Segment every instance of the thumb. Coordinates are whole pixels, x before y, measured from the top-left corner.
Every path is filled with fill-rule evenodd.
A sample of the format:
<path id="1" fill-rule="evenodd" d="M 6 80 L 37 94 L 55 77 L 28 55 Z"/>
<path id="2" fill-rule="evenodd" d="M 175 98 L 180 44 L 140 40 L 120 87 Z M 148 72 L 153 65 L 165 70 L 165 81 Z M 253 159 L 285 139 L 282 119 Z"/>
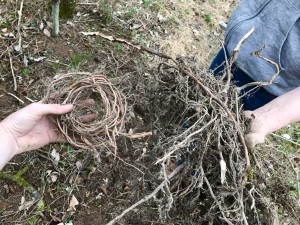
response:
<path id="1" fill-rule="evenodd" d="M 58 115 L 64 114 L 69 112 L 72 111 L 73 107 L 73 104 L 59 105 L 61 104 L 40 104 L 38 108 L 38 112 L 39 111 L 41 115 L 53 114 Z"/>
<path id="2" fill-rule="evenodd" d="M 265 135 L 258 133 L 248 133 L 250 134 L 246 134 L 244 138 L 247 146 L 248 148 L 252 149 L 258 144 L 262 144 L 264 142 L 265 136 Z"/>
<path id="3" fill-rule="evenodd" d="M 256 117 L 256 116 L 253 111 L 247 110 L 243 112 L 245 117 L 248 119 L 255 119 Z"/>

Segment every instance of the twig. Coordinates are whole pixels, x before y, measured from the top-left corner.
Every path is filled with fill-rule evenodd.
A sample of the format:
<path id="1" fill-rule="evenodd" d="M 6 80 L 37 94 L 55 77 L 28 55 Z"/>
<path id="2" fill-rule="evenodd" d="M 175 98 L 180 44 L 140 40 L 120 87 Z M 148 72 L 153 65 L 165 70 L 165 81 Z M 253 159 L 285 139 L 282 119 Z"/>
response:
<path id="1" fill-rule="evenodd" d="M 53 60 L 47 59 L 45 60 L 52 63 L 56 63 L 64 66 L 68 66 L 70 65 L 57 61 L 59 60 Z"/>
<path id="2" fill-rule="evenodd" d="M 15 95 L 11 93 L 6 91 L 7 90 L 1 89 L 3 91 L 7 94 L 17 99 L 20 103 L 24 104 L 24 101 L 20 99 L 20 98 Z"/>
<path id="3" fill-rule="evenodd" d="M 98 6 L 100 4 L 98 3 L 92 3 L 86 2 L 88 3 L 75 3 L 78 5 L 93 5 Z"/>
<path id="4" fill-rule="evenodd" d="M 233 52 L 231 59 L 231 63 L 233 63 L 237 59 L 240 48 L 245 41 L 252 35 L 255 30 L 254 28 L 255 27 L 251 28 L 251 30 L 247 32 L 245 36 L 240 40 L 234 49 Z"/>
<path id="5" fill-rule="evenodd" d="M 17 91 L 17 87 L 18 89 L 15 75 L 13 68 L 12 58 L 10 52 L 11 51 L 8 51 L 10 64 L 11 72 L 13 77 L 14 87 L 14 91 Z"/>
<path id="6" fill-rule="evenodd" d="M 36 102 L 36 101 L 26 96 L 24 96 L 27 100 L 33 103 Z"/>
<path id="7" fill-rule="evenodd" d="M 19 98 L 13 94 L 9 92 L 5 92 L 9 95 L 10 95 L 15 98 L 21 103 L 24 104 L 24 101 Z"/>
<path id="8" fill-rule="evenodd" d="M 297 184 L 297 189 L 298 199 L 297 204 L 298 202 L 298 208 L 300 205 L 300 186 L 299 173 L 298 168 L 295 168 L 294 163 L 289 159 L 288 159 L 290 163 L 292 166 L 294 172 L 296 176 Z"/>
<path id="9" fill-rule="evenodd" d="M 131 211 L 138 206 L 147 201 L 156 195 L 169 181 L 171 179 L 181 171 L 185 165 L 184 163 L 183 163 L 175 169 L 172 173 L 168 175 L 167 179 L 166 179 L 156 188 L 155 189 L 152 193 L 146 196 L 142 199 L 137 202 L 125 210 L 123 212 L 108 223 L 105 225 L 112 225 L 114 224 L 123 217 L 129 212 Z"/>
<path id="10" fill-rule="evenodd" d="M 18 12 L 19 17 L 18 18 L 17 30 L 18 34 L 18 39 L 19 37 L 18 44 L 18 49 L 22 54 L 22 49 L 21 45 L 22 39 L 20 30 L 21 26 L 20 27 L 21 21 L 23 6 L 23 4 L 24 0 L 22 0 L 20 6 L 20 8 Z"/>
<path id="11" fill-rule="evenodd" d="M 115 154 L 115 158 L 119 159 L 121 161 L 125 164 L 131 167 L 132 167 L 138 171 L 142 174 L 144 175 L 145 173 L 135 166 L 131 164 L 128 163 L 120 157 L 116 155 Z"/>
<path id="12" fill-rule="evenodd" d="M 118 134 L 131 139 L 135 139 L 144 138 L 148 136 L 151 136 L 152 134 L 152 132 L 144 132 L 142 133 L 135 133 L 131 134 L 127 133 L 118 133 Z"/>
<path id="13" fill-rule="evenodd" d="M 222 207 L 220 202 L 217 199 L 208 180 L 205 175 L 204 178 L 204 179 L 209 189 L 211 195 L 218 206 L 223 217 L 223 219 L 228 223 L 226 224 L 233 225 L 234 225 L 231 221 L 230 222 L 226 216 L 225 217 L 224 211 Z"/>
<path id="14" fill-rule="evenodd" d="M 172 150 L 168 152 L 168 153 L 164 155 L 164 157 L 156 161 L 155 164 L 159 163 L 164 162 L 176 151 L 181 148 L 184 147 L 186 142 L 192 137 L 201 132 L 211 124 L 217 119 L 217 115 L 202 127 L 194 132 L 190 134 L 182 141 L 174 146 L 171 147 Z"/>
<path id="15" fill-rule="evenodd" d="M 241 87 L 237 88 L 240 90 L 242 90 L 248 87 L 253 86 L 264 86 L 272 84 L 274 80 L 279 74 L 280 70 L 278 64 L 269 59 L 268 59 L 260 54 L 259 51 L 257 51 L 253 54 L 256 56 L 264 60 L 272 65 L 276 68 L 276 72 L 275 73 L 271 78 L 269 81 L 263 82 L 253 82 L 246 84 Z"/>
<path id="16" fill-rule="evenodd" d="M 281 136 L 274 133 L 269 133 L 274 136 L 282 139 L 295 145 L 299 147 L 300 147 L 300 144 L 296 142 L 289 140 Z"/>

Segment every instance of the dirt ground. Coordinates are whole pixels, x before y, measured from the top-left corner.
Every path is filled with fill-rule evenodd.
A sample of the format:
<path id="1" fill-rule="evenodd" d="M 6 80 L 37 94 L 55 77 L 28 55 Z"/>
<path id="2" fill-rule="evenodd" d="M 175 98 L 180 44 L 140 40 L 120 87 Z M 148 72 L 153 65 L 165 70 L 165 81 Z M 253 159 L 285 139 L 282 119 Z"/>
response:
<path id="1" fill-rule="evenodd" d="M 97 162 L 92 152 L 84 149 L 77 149 L 67 144 L 57 143 L 49 145 L 41 149 L 16 156 L 3 170 L 7 177 L 2 174 L 0 181 L 0 224 L 47 224 L 84 225 L 107 224 L 127 208 L 153 191 L 161 179 L 157 175 L 161 168 L 154 162 L 164 155 L 165 150 L 156 148 L 157 143 L 163 144 L 168 135 L 183 132 L 185 121 L 192 122 L 191 113 L 180 99 L 173 99 L 170 90 L 184 93 L 184 87 L 190 81 L 174 79 L 176 72 L 171 66 L 166 69 L 171 75 L 161 79 L 158 66 L 162 61 L 156 57 L 142 53 L 127 45 L 106 40 L 98 36 L 85 35 L 80 32 L 100 32 L 142 44 L 159 52 L 163 51 L 178 59 L 185 57 L 205 71 L 222 44 L 223 32 L 217 23 L 227 20 L 237 1 L 229 0 L 172 0 L 114 1 L 78 0 L 70 19 L 60 19 L 60 35 L 55 38 L 51 37 L 51 7 L 48 2 L 39 0 L 29 1 L 1 0 L 0 5 L 0 90 L 1 120 L 21 107 L 42 99 L 51 79 L 57 74 L 77 71 L 106 74 L 115 86 L 119 88 L 126 97 L 128 105 L 125 127 L 126 132 L 132 133 L 152 132 L 156 135 L 135 139 L 122 137 L 117 140 L 118 148 L 118 157 L 108 151 L 101 151 L 101 162 Z M 188 202 L 179 197 L 172 209 L 166 209 L 169 198 L 160 197 L 168 194 L 159 191 L 155 197 L 134 209 L 115 224 L 185 224 L 227 224 L 223 221 L 207 218 L 199 219 L 208 209 L 205 204 L 210 205 L 212 214 L 215 208 L 205 201 L 205 196 L 198 196 L 200 200 Z M 182 178 L 182 189 L 187 183 L 195 169 L 191 167 Z M 169 174 L 180 166 L 179 159 L 173 159 L 168 165 Z M 278 186 L 283 193 L 287 186 Z M 59 156 L 59 160 L 55 162 L 55 154 Z M 22 14 L 18 13 L 23 3 Z M 181 107 L 187 111 L 178 112 Z M 166 121 L 162 128 L 161 121 Z M 79 203 L 74 205 L 74 199 Z M 190 192 L 190 199 L 194 198 Z"/>

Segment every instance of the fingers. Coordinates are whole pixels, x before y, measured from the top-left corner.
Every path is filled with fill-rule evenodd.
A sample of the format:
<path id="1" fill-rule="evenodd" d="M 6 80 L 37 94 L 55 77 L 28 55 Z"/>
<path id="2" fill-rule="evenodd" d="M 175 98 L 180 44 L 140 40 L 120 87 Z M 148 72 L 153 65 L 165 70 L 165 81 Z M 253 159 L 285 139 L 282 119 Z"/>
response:
<path id="1" fill-rule="evenodd" d="M 95 100 L 93 99 L 87 99 L 85 100 L 76 102 L 75 107 L 76 105 L 76 108 L 80 109 L 82 108 L 91 106 L 95 105 Z"/>
<path id="2" fill-rule="evenodd" d="M 255 115 L 253 111 L 244 111 L 244 116 L 249 119 L 255 119 Z"/>
<path id="3" fill-rule="evenodd" d="M 84 100 L 76 102 L 75 106 L 77 110 L 79 110 L 83 108 L 87 108 L 91 106 L 95 105 L 95 100 L 93 99 L 88 99 Z M 95 120 L 97 118 L 97 114 L 87 114 L 83 116 L 81 116 L 78 118 L 80 122 L 85 123 L 91 122 Z"/>
<path id="4" fill-rule="evenodd" d="M 40 115 L 45 115 L 50 114 L 61 115 L 69 112 L 72 111 L 73 107 L 73 105 L 71 104 L 62 105 L 58 104 L 46 104 L 38 103 L 34 103 L 30 105 L 33 111 L 37 111 Z"/>
<path id="5" fill-rule="evenodd" d="M 64 136 L 60 133 L 59 132 L 56 136 L 51 139 L 51 142 L 55 142 L 66 143 L 68 142 Z"/>
<path id="6" fill-rule="evenodd" d="M 38 103 L 33 103 L 29 105 L 31 111 L 36 112 L 40 115 L 45 115 L 50 114 L 61 115 L 70 112 L 74 108 L 73 104 L 59 105 L 61 104 L 44 104 L 41 102 L 36 102 Z M 95 104 L 95 101 L 92 99 L 85 99 L 87 100 L 79 101 L 80 102 L 76 103 L 76 107 L 82 108 L 90 106 Z M 90 121 L 93 117 L 91 115 L 90 117 L 84 118 L 82 119 Z"/>
<path id="7" fill-rule="evenodd" d="M 249 119 L 250 119 L 250 126 L 249 133 L 245 135 L 245 141 L 248 148 L 252 149 L 258 144 L 262 144 L 264 141 L 265 137 L 267 133 L 265 130 L 266 130 L 266 126 L 265 121 L 261 119 L 262 118 L 253 111 L 244 111 L 244 116 Z"/>
<path id="8" fill-rule="evenodd" d="M 258 133 L 250 133 L 246 135 L 245 136 L 245 141 L 248 148 L 252 149 L 258 144 L 262 144 L 264 142 L 265 136 L 265 135 Z"/>
<path id="9" fill-rule="evenodd" d="M 89 114 L 79 117 L 79 121 L 83 123 L 86 123 L 94 121 L 97 117 L 97 115 L 95 114 Z"/>

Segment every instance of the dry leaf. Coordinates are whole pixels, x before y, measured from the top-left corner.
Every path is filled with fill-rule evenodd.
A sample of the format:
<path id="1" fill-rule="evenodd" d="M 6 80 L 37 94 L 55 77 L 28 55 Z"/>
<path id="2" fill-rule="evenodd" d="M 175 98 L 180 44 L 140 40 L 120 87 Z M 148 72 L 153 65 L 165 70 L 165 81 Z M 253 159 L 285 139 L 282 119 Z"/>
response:
<path id="1" fill-rule="evenodd" d="M 42 31 L 44 27 L 44 24 L 42 20 L 39 25 L 39 29 Z"/>
<path id="2" fill-rule="evenodd" d="M 47 180 L 49 183 L 53 183 L 57 181 L 58 177 L 58 172 L 54 172 L 51 170 L 47 170 L 46 172 L 47 176 Z"/>
<path id="3" fill-rule="evenodd" d="M 80 160 L 76 162 L 76 166 L 79 171 L 82 167 L 82 162 Z"/>
<path id="4" fill-rule="evenodd" d="M 108 196 L 108 192 L 106 186 L 101 186 L 100 189 L 104 195 Z"/>
<path id="5" fill-rule="evenodd" d="M 28 66 L 28 60 L 26 55 L 24 55 L 23 62 L 26 67 Z"/>
<path id="6" fill-rule="evenodd" d="M 18 209 L 20 210 L 18 211 L 26 210 L 30 208 L 34 203 L 34 201 L 27 201 L 26 203 L 25 198 L 23 195 L 21 198 L 21 203 Z"/>
<path id="7" fill-rule="evenodd" d="M 79 203 L 75 196 L 73 194 L 70 201 L 69 208 L 68 207 L 67 211 L 76 211 L 76 208 L 75 208 Z"/>
<path id="8" fill-rule="evenodd" d="M 168 20 L 168 17 L 166 17 L 162 16 L 159 12 L 157 16 L 159 21 L 160 22 L 164 22 Z"/>
<path id="9" fill-rule="evenodd" d="M 59 164 L 58 163 L 60 160 L 60 155 L 56 150 L 54 147 L 50 155 L 53 160 L 55 163 L 55 164 Z"/>
<path id="10" fill-rule="evenodd" d="M 15 35 L 14 34 L 10 32 L 11 33 L 5 33 L 4 36 L 5 37 L 15 38 Z"/>
<path id="11" fill-rule="evenodd" d="M 46 36 L 50 37 L 51 36 L 50 32 L 46 29 L 44 29 L 43 32 Z"/>
<path id="12" fill-rule="evenodd" d="M 130 27 L 131 30 L 138 29 L 143 26 L 140 24 L 134 24 L 131 26 Z"/>
<path id="13" fill-rule="evenodd" d="M 33 57 L 29 56 L 29 60 L 35 62 L 39 62 L 45 59 L 47 57 Z"/>
<path id="14" fill-rule="evenodd" d="M 14 46 L 14 50 L 18 52 L 20 52 L 21 48 L 21 45 L 18 44 Z"/>

